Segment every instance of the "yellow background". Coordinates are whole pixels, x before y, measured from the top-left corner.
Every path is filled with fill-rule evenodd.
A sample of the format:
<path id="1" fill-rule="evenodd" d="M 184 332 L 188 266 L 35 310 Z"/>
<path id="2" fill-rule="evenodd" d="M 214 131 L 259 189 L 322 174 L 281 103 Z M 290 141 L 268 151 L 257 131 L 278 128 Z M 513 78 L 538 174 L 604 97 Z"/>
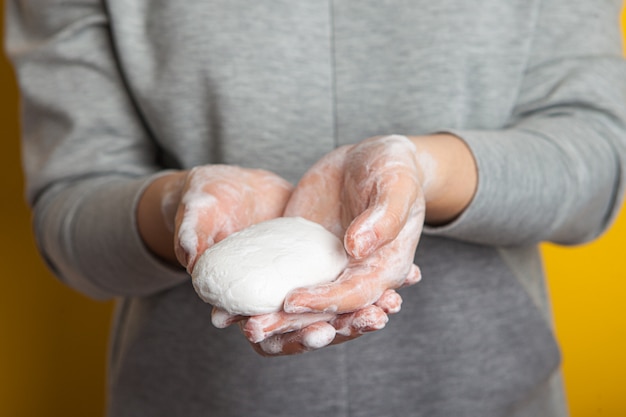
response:
<path id="1" fill-rule="evenodd" d="M 22 417 L 31 416 L 65 417 L 101 415 L 104 407 L 106 343 L 112 303 L 100 303 L 89 300 L 58 283 L 47 270 L 37 255 L 30 231 L 29 215 L 23 200 L 19 155 L 18 132 L 17 93 L 10 68 L 3 55 L 0 59 L 0 259 L 0 416 Z M 595 243 L 575 248 L 560 248 L 550 245 L 544 246 L 558 336 L 562 346 L 566 384 L 572 417 L 602 416 L 611 417 L 626 416 L 626 309 L 624 301 L 626 294 L 626 213 L 624 210 L 613 228 Z"/>

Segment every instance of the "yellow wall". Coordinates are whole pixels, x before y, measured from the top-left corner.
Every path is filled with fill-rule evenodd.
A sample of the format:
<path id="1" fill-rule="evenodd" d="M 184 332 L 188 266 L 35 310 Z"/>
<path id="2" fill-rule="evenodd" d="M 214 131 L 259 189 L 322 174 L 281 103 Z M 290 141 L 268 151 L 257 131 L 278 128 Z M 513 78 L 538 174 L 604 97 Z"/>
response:
<path id="1" fill-rule="evenodd" d="M 623 211 L 616 224 L 605 236 L 591 244 L 576 248 L 560 248 L 553 245 L 545 245 L 544 250 L 557 328 L 557 336 L 561 343 L 563 355 L 563 365 L 572 416 L 586 417 L 591 416 L 626 417 L 626 305 L 624 301 L 626 294 L 626 211 Z"/>
<path id="2" fill-rule="evenodd" d="M 107 333 L 111 304 L 93 302 L 59 284 L 47 271 L 37 255 L 30 232 L 29 217 L 22 195 L 22 180 L 19 163 L 17 115 L 17 94 L 10 69 L 4 57 L 0 57 L 0 249 L 0 269 L 2 276 L 2 290 L 0 296 L 0 416 L 27 417 L 42 416 L 55 417 L 101 416 L 104 402 L 104 377 Z M 561 248 L 545 245 L 546 263 L 553 298 L 558 337 L 562 345 L 566 381 L 572 417 L 604 416 L 609 417 L 626 416 L 626 308 L 623 300 L 626 294 L 626 212 L 623 212 L 614 227 L 604 236 L 592 244 L 577 248 Z"/>

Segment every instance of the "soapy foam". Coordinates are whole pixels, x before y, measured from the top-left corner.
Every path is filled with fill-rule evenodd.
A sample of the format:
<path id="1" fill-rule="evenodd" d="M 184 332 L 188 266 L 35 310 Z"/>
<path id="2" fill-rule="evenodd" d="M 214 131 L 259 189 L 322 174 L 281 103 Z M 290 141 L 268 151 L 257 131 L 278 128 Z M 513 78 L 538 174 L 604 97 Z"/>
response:
<path id="1" fill-rule="evenodd" d="M 312 328 L 308 329 L 304 333 L 302 339 L 302 343 L 306 348 L 311 349 L 319 349 L 328 345 L 334 340 L 336 333 L 335 329 L 331 325 L 324 323 L 319 323 L 319 325 L 313 325 Z"/>

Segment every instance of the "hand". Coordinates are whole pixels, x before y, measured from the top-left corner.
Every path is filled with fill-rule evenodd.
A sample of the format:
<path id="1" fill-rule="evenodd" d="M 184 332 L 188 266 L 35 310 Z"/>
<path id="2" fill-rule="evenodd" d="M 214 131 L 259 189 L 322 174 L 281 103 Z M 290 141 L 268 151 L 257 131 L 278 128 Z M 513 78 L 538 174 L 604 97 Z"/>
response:
<path id="1" fill-rule="evenodd" d="M 163 253 L 162 258 L 175 262 L 174 250 L 164 242 L 176 242 L 178 260 L 191 272 L 197 258 L 205 249 L 234 232 L 257 222 L 280 216 L 291 191 L 291 185 L 270 173 L 223 166 L 209 166 L 181 172 L 174 172 L 161 177 L 148 186 L 140 201 L 138 211 L 138 223 L 146 244 L 156 253 Z M 267 355 L 291 354 L 322 347 L 335 339 L 335 327 L 322 323 L 304 327 L 311 322 L 311 316 L 291 315 L 281 326 L 276 322 L 288 317 L 284 312 L 265 316 L 265 324 L 270 329 L 252 346 L 260 353 Z M 392 296 L 380 301 L 383 308 L 373 307 L 367 312 L 363 312 L 351 319 L 352 314 L 339 318 L 329 317 L 342 335 L 350 335 L 379 328 L 386 323 L 386 316 L 382 309 L 399 309 L 399 299 Z M 231 315 L 215 307 L 212 312 L 212 321 L 218 327 L 225 327 L 237 321 L 253 330 L 264 316 L 248 318 Z M 288 335 L 276 334 L 288 330 Z"/>
<path id="2" fill-rule="evenodd" d="M 350 257 L 348 266 L 336 281 L 311 288 L 296 289 L 287 297 L 284 306 L 287 313 L 306 313 L 319 312 L 343 314 L 353 312 L 372 305 L 388 290 L 393 290 L 418 281 L 420 277 L 419 270 L 413 263 L 414 254 L 423 226 L 425 210 L 425 199 L 422 185 L 430 180 L 430 168 L 419 163 L 416 146 L 405 136 L 372 137 L 356 145 L 339 148 L 323 158 L 306 173 L 294 191 L 285 211 L 286 216 L 298 215 L 320 223 L 344 240 L 344 245 Z"/>
<path id="3" fill-rule="evenodd" d="M 259 222 L 281 216 L 292 190 L 292 186 L 287 181 L 268 171 L 247 169 L 234 166 L 218 165 L 208 165 L 194 168 L 188 171 L 173 172 L 160 177 L 148 186 L 141 198 L 138 207 L 138 223 L 139 231 L 145 243 L 154 253 L 173 263 L 177 261 L 191 272 L 199 255 L 209 247 L 234 232 Z"/>
<path id="4" fill-rule="evenodd" d="M 369 139 L 355 146 L 341 148 L 328 154 L 307 172 L 296 188 L 285 211 L 285 216 L 300 216 L 321 224 L 345 241 L 345 246 L 350 256 L 350 264 L 344 273 L 334 283 L 293 291 L 284 305 L 288 311 L 253 317 L 240 322 L 240 326 L 258 353 L 268 356 L 300 353 L 353 339 L 365 333 L 383 328 L 388 320 L 387 315 L 399 312 L 402 300 L 394 289 L 417 282 L 420 278 L 419 270 L 411 262 L 421 231 L 425 206 L 420 179 L 425 177 L 417 162 L 415 146 L 405 137 L 392 136 Z M 234 318 L 221 314 L 215 314 L 225 325 Z"/>

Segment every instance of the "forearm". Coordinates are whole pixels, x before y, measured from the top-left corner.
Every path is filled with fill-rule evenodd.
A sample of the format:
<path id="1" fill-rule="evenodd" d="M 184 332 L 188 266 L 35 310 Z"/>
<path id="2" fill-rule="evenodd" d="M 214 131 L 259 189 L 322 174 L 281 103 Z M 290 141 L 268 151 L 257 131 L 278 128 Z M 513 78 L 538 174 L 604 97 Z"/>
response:
<path id="1" fill-rule="evenodd" d="M 447 223 L 459 216 L 470 203 L 476 191 L 478 179 L 476 164 L 473 154 L 463 140 L 451 134 L 441 134 L 426 136 L 408 136 L 417 148 L 417 161 L 422 170 L 423 176 L 422 180 L 426 203 L 426 223 L 430 225 L 439 225 Z"/>

